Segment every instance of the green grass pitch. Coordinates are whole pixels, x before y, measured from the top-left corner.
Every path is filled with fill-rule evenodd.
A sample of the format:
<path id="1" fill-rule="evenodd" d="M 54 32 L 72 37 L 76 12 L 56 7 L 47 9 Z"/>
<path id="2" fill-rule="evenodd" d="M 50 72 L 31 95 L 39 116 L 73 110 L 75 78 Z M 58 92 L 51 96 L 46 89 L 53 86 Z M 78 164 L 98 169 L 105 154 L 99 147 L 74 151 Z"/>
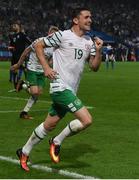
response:
<path id="1" fill-rule="evenodd" d="M 114 70 L 110 69 L 107 71 L 103 62 L 100 69 L 97 73 L 92 72 L 86 67 L 82 78 L 78 94 L 78 96 L 86 106 L 94 107 L 89 110 L 92 115 L 94 120 L 92 126 L 75 136 L 66 139 L 62 145 L 61 154 L 61 162 L 58 164 L 53 164 L 50 159 L 49 154 L 49 148 L 48 141 L 50 137 L 55 135 L 61 131 L 65 127 L 68 122 L 74 118 L 72 114 L 67 114 L 65 118 L 60 122 L 55 130 L 49 134 L 47 138 L 37 146 L 33 150 L 30 156 L 31 160 L 34 164 L 46 166 L 56 170 L 52 173 L 42 171 L 31 168 L 31 172 L 27 173 L 21 170 L 19 165 L 0 160 L 0 179 L 4 178 L 8 179 L 12 178 L 17 179 L 57 179 L 74 178 L 72 177 L 58 174 L 59 170 L 66 170 L 69 172 L 76 172 L 76 173 L 99 178 L 112 179 L 124 178 L 133 179 L 139 178 L 139 62 L 116 62 L 116 66 Z M 29 95 L 25 91 L 9 93 L 8 90 L 12 89 L 12 85 L 9 81 L 9 70 L 10 62 L 0 62 L 0 156 L 9 157 L 17 159 L 15 152 L 17 148 L 22 147 L 36 126 L 42 122 L 47 114 L 48 109 L 50 105 L 51 100 L 48 93 L 48 84 L 46 87 L 38 102 L 34 105 L 30 114 L 34 116 L 34 120 L 25 120 L 19 119 L 19 112 L 24 106 Z"/>

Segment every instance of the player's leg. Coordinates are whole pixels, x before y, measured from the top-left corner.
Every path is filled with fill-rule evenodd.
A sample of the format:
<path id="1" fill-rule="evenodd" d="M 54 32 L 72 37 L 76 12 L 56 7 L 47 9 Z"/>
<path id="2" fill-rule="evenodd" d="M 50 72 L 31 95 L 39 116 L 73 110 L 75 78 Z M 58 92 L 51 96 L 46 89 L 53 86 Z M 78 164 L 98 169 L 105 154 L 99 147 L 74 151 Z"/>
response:
<path id="1" fill-rule="evenodd" d="M 20 114 L 20 118 L 28 119 L 32 119 L 32 117 L 28 115 L 29 110 L 30 110 L 34 103 L 35 104 L 37 101 L 39 96 L 42 92 L 43 88 L 45 85 L 45 78 L 43 74 L 43 73 L 38 74 L 38 73 L 30 71 L 28 71 L 27 78 L 28 81 L 30 85 L 30 95 L 31 95 L 27 102 L 27 103 L 23 110 Z"/>
<path id="2" fill-rule="evenodd" d="M 15 91 L 16 91 L 16 87 L 18 79 L 17 81 L 17 74 L 18 74 L 16 70 L 14 73 L 13 71 L 13 83 Z"/>
<path id="3" fill-rule="evenodd" d="M 35 129 L 32 133 L 30 137 L 24 146 L 16 151 L 17 155 L 19 158 L 21 167 L 26 171 L 29 171 L 29 167 L 28 167 L 27 163 L 29 156 L 30 153 L 34 146 L 38 144 L 42 140 L 46 137 L 49 132 L 50 131 L 54 128 L 55 128 L 56 125 L 60 119 L 57 115 L 53 116 L 52 116 L 48 114 L 47 119 L 46 117 L 45 122 L 42 123 L 37 127 Z"/>
<path id="4" fill-rule="evenodd" d="M 34 104 L 37 102 L 38 98 L 38 97 L 40 94 L 40 88 L 37 86 L 30 86 L 30 95 L 31 95 L 28 100 L 26 105 L 25 106 L 23 110 L 20 114 L 20 118 L 28 119 L 32 119 L 34 118 L 29 115 L 28 114 L 29 111 L 33 105 Z"/>
<path id="5" fill-rule="evenodd" d="M 13 82 L 13 71 L 11 70 L 9 70 L 9 82 Z"/>
<path id="6" fill-rule="evenodd" d="M 23 66 L 21 65 L 19 69 L 18 75 L 17 79 L 18 77 L 18 82 L 21 78 L 23 73 Z"/>
<path id="7" fill-rule="evenodd" d="M 13 71 L 10 70 L 11 76 L 12 79 L 11 79 L 14 86 L 14 89 L 7 91 L 10 92 L 16 92 L 16 87 L 18 79 L 17 77 L 18 71 L 19 70 Z M 11 66 L 12 66 L 17 63 L 17 59 L 14 57 L 12 57 L 11 60 Z"/>
<path id="8" fill-rule="evenodd" d="M 17 70 L 13 72 L 13 81 L 14 87 L 16 90 L 16 86 L 18 81 L 18 70 Z M 18 60 L 17 57 L 13 57 L 15 58 L 12 58 L 11 64 L 13 65 L 17 63 Z"/>
<path id="9" fill-rule="evenodd" d="M 87 107 L 82 107 L 82 108 L 75 112 L 74 113 L 74 114 L 76 118 L 77 119 L 72 120 L 59 135 L 56 136 L 53 141 L 57 144 L 61 145 L 61 144 L 66 137 L 74 135 L 78 133 L 82 130 L 86 128 L 91 125 L 92 122 L 92 118 L 90 114 L 86 108 Z"/>
<path id="10" fill-rule="evenodd" d="M 11 70 L 12 62 L 12 58 L 11 60 L 9 72 L 9 82 L 13 82 L 13 71 Z"/>
<path id="11" fill-rule="evenodd" d="M 54 137 L 49 140 L 50 146 L 50 154 L 51 158 L 54 163 L 58 163 L 60 160 L 60 149 L 61 145 L 65 138 L 70 137 L 68 136 L 72 136 L 78 133 L 84 129 L 91 125 L 92 121 L 91 115 L 89 114 L 88 110 L 84 107 L 81 108 L 81 109 L 74 113 L 76 118 L 78 118 L 73 120 L 58 134 L 58 135 Z"/>
<path id="12" fill-rule="evenodd" d="M 92 118 L 90 114 L 86 108 L 87 107 L 84 107 L 82 103 L 71 91 L 67 90 L 65 90 L 65 91 L 58 94 L 60 95 L 55 98 L 56 97 L 52 97 L 61 105 L 62 103 L 64 108 L 65 106 L 65 109 L 73 113 L 74 114 L 76 119 L 72 120 L 59 134 L 50 140 L 50 145 L 51 143 L 50 149 L 50 153 L 52 160 L 56 163 L 60 162 L 59 161 L 59 156 L 60 146 L 65 138 L 73 135 L 76 134 L 82 130 L 88 127 L 92 122 Z M 61 116 L 58 111 L 60 109 L 60 105 L 59 108 L 57 109 L 57 113 L 59 114 L 60 118 Z M 58 150 L 58 154 L 57 152 Z"/>
<path id="13" fill-rule="evenodd" d="M 30 92 L 29 82 L 28 82 L 27 78 L 27 74 L 28 70 L 22 65 L 19 70 L 18 78 L 18 82 L 16 87 L 16 91 L 19 92 L 20 92 L 20 90 L 24 89 L 28 92 Z M 24 74 L 25 80 L 21 79 L 23 73 L 24 71 Z"/>
<path id="14" fill-rule="evenodd" d="M 22 149 L 23 153 L 27 155 L 27 157 L 30 153 L 35 144 L 37 144 L 42 140 L 43 140 L 48 133 L 48 132 L 52 131 L 55 127 L 57 123 L 60 119 L 57 115 L 53 116 L 52 116 L 48 114 L 44 122 L 42 123 L 36 128 L 35 129 L 25 145 L 24 145 Z"/>
<path id="15" fill-rule="evenodd" d="M 106 68 L 108 71 L 109 67 L 109 56 L 110 55 L 106 54 L 105 65 L 106 63 Z"/>

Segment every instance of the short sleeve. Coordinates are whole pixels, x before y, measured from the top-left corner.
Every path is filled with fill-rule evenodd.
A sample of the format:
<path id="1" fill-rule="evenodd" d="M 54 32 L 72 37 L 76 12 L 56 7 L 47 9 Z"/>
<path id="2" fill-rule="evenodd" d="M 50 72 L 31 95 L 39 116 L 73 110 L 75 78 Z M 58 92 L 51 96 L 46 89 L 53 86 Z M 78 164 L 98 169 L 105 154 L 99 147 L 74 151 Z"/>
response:
<path id="1" fill-rule="evenodd" d="M 62 41 L 62 35 L 63 37 L 62 32 L 63 31 L 58 31 L 48 36 L 43 38 L 44 42 L 46 45 L 46 46 L 53 47 L 59 47 L 59 45 L 60 45 Z"/>

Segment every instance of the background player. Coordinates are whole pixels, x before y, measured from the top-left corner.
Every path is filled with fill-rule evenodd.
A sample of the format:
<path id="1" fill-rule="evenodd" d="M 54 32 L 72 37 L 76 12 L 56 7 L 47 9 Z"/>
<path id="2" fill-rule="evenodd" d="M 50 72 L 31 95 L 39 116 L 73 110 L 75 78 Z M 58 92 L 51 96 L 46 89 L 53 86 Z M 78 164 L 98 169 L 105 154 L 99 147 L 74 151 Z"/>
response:
<path id="1" fill-rule="evenodd" d="M 109 67 L 109 63 L 111 63 L 111 68 L 114 69 L 115 58 L 115 54 L 114 47 L 112 47 L 109 43 L 106 47 L 106 59 L 105 57 L 106 68 L 108 71 Z"/>
<path id="2" fill-rule="evenodd" d="M 10 50 L 12 54 L 11 63 L 11 65 L 13 65 L 17 63 L 22 53 L 26 47 L 27 45 L 31 44 L 31 40 L 27 36 L 26 34 L 22 32 L 21 24 L 14 22 L 16 23 L 12 24 L 11 28 L 12 28 L 13 33 L 10 37 L 9 51 Z M 22 73 L 20 71 L 20 73 L 19 77 L 17 71 L 14 71 L 13 74 L 13 80 L 15 90 L 16 88 L 17 83 L 20 78 Z M 21 65 L 19 69 L 22 71 L 23 67 Z"/>
<path id="3" fill-rule="evenodd" d="M 18 92 L 21 89 L 24 84 L 29 84 L 29 92 L 31 95 L 28 101 L 23 110 L 20 114 L 20 118 L 28 119 L 32 119 L 32 116 L 29 115 L 28 112 L 31 108 L 33 104 L 37 102 L 38 97 L 42 92 L 42 90 L 45 84 L 45 79 L 44 72 L 42 66 L 39 61 L 36 54 L 33 46 L 35 46 L 33 45 L 42 39 L 43 38 L 38 38 L 40 39 L 35 40 L 30 46 L 25 49 L 20 58 L 18 62 L 18 63 L 11 67 L 11 69 L 15 71 L 16 70 L 22 65 L 24 61 L 27 57 L 29 54 L 29 60 L 27 63 L 27 82 L 23 81 L 24 80 L 19 81 L 16 88 Z M 52 64 L 52 61 L 53 47 L 51 48 L 46 48 L 44 49 L 44 53 L 50 64 Z M 58 29 L 56 26 L 51 26 L 49 30 L 48 35 L 49 35 L 59 30 Z"/>

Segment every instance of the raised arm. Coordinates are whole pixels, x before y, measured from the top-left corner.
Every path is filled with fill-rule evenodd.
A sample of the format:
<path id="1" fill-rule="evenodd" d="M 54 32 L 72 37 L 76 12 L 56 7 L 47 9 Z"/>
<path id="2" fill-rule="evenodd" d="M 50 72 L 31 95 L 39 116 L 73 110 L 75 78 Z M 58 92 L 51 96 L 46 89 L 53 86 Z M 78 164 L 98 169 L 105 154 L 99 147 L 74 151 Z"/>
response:
<path id="1" fill-rule="evenodd" d="M 96 70 L 97 72 L 101 63 L 102 57 L 101 53 L 103 44 L 103 40 L 99 39 L 101 38 L 96 37 L 94 40 L 96 49 L 96 53 L 95 56 L 90 56 L 89 65 L 92 70 L 96 72 Z"/>

